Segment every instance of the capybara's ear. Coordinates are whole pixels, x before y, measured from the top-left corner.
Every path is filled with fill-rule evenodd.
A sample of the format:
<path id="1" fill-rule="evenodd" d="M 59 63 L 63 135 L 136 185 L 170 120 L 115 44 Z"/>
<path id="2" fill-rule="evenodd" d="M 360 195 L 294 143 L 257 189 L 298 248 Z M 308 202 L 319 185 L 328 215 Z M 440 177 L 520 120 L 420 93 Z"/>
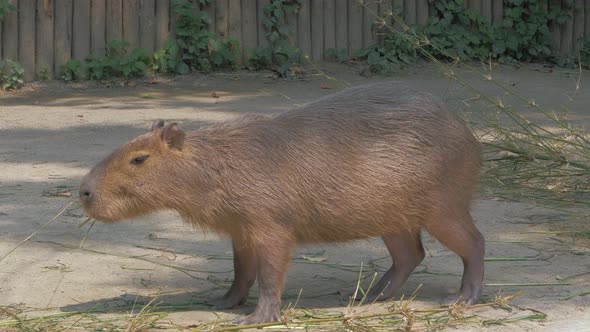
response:
<path id="1" fill-rule="evenodd" d="M 185 135 L 185 133 L 179 128 L 177 123 L 171 123 L 167 125 L 162 129 L 161 137 L 164 142 L 166 142 L 169 147 L 181 150 L 183 146 Z"/>
<path id="2" fill-rule="evenodd" d="M 164 127 L 165 121 L 161 119 L 156 119 L 152 124 L 151 131 L 155 131 Z"/>

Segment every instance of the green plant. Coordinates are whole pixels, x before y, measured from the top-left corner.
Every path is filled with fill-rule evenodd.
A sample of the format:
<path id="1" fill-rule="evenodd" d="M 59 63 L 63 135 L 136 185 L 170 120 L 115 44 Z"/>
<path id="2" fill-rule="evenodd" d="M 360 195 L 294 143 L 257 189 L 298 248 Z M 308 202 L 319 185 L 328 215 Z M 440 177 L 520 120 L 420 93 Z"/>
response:
<path id="1" fill-rule="evenodd" d="M 11 11 L 16 11 L 17 9 L 15 6 L 8 2 L 8 0 L 0 0 L 0 23 L 3 19 L 5 14 L 9 13 Z"/>
<path id="2" fill-rule="evenodd" d="M 164 73 L 172 72 L 173 73 L 185 74 L 189 72 L 189 68 L 187 64 L 179 58 L 179 50 L 178 45 L 175 40 L 169 39 L 165 44 L 163 48 L 155 52 L 153 56 L 154 60 L 152 65 L 152 69 L 157 72 Z"/>
<path id="3" fill-rule="evenodd" d="M 107 46 L 107 50 L 105 56 L 88 56 L 86 59 L 88 70 L 88 78 L 98 80 L 116 77 L 122 77 L 126 78 L 142 76 L 144 75 L 150 60 L 145 49 L 138 48 L 128 51 L 129 43 L 122 41 L 110 41 Z"/>
<path id="4" fill-rule="evenodd" d="M 24 78 L 24 70 L 22 66 L 17 62 L 9 59 L 0 60 L 0 84 L 3 90 L 11 90 L 20 88 L 24 83 L 23 76 Z"/>
<path id="5" fill-rule="evenodd" d="M 64 64 L 60 66 L 60 79 L 61 79 L 65 81 L 70 81 L 79 79 L 81 76 L 80 68 L 81 64 L 79 60 L 75 59 L 71 59 Z"/>
<path id="6" fill-rule="evenodd" d="M 214 68 L 221 68 L 225 67 L 230 68 L 235 68 L 239 54 L 239 49 L 240 47 L 238 38 L 233 37 L 225 37 L 223 40 L 219 39 L 215 39 L 212 44 L 210 48 L 210 60 Z"/>
<path id="7" fill-rule="evenodd" d="M 425 25 L 416 27 L 417 32 L 427 36 L 429 43 L 435 47 L 427 48 L 435 55 L 442 58 L 449 57 L 462 60 L 471 59 L 485 59 L 489 57 L 492 49 L 493 29 L 491 22 L 474 11 L 465 7 L 463 0 L 447 0 L 443 1 L 435 1 L 433 8 L 433 12 Z"/>
<path id="8" fill-rule="evenodd" d="M 386 34 L 383 39 L 383 44 L 378 44 L 361 50 L 356 54 L 361 57 L 365 57 L 369 66 L 370 71 L 376 73 L 388 73 L 397 67 L 414 63 L 418 57 L 415 45 L 407 42 L 408 41 L 396 34 Z"/>
<path id="9" fill-rule="evenodd" d="M 189 69 L 208 71 L 223 67 L 233 67 L 237 62 L 237 40 L 229 37 L 224 39 L 217 36 L 209 31 L 208 26 L 212 23 L 206 11 L 195 12 L 193 2 L 189 0 L 173 0 L 173 10 L 177 16 L 175 23 L 176 41 L 175 39 L 176 46 L 169 45 L 168 50 L 158 55 L 158 60 L 163 59 L 166 63 L 166 68 L 170 69 L 173 68 L 178 72 L 185 72 Z M 211 0 L 200 0 L 200 5 L 207 5 Z M 159 68 L 164 68 L 160 61 Z"/>
<path id="10" fill-rule="evenodd" d="M 559 6 L 555 4 L 551 5 L 548 10 L 544 9 L 538 1 L 534 0 L 504 0 L 504 17 L 501 23 L 494 26 L 493 33 L 493 57 L 503 62 L 509 62 L 513 60 L 522 61 L 543 61 L 549 58 L 551 54 L 551 34 L 549 26 L 552 22 L 563 24 L 567 22 L 570 18 L 566 12 Z"/>
<path id="11" fill-rule="evenodd" d="M 341 62 L 345 61 L 349 58 L 348 55 L 348 50 L 345 48 L 327 48 L 325 56 L 326 56 L 326 60 L 331 61 L 336 61 Z"/>
<path id="12" fill-rule="evenodd" d="M 291 74 L 290 69 L 300 63 L 301 59 L 301 51 L 289 42 L 289 27 L 285 22 L 285 16 L 289 14 L 296 14 L 300 6 L 297 0 L 274 0 L 263 7 L 264 15 L 262 23 L 266 31 L 266 36 L 270 43 L 269 47 L 258 46 L 252 53 L 249 60 L 250 65 L 258 69 L 276 66 L 279 74 L 283 77 L 287 77 Z"/>
<path id="13" fill-rule="evenodd" d="M 36 75 L 36 80 L 45 81 L 49 80 L 51 75 L 50 74 L 48 69 L 46 68 L 42 68 Z"/>
<path id="14" fill-rule="evenodd" d="M 421 45 L 414 44 L 400 35 L 400 31 L 392 28 L 396 24 L 391 21 L 390 28 L 383 33 L 383 44 L 374 45 L 357 53 L 358 55 L 365 56 L 372 71 L 379 72 L 391 71 L 392 66 L 410 63 L 418 59 L 417 47 L 422 47 L 436 58 L 458 60 L 482 60 L 493 59 L 505 63 L 516 61 L 544 61 L 551 60 L 551 35 L 549 27 L 551 23 L 563 24 L 572 18 L 561 7 L 554 4 L 547 9 L 542 6 L 535 0 L 503 0 L 504 20 L 494 23 L 473 10 L 466 8 L 463 0 L 437 0 L 432 3 L 431 15 L 425 24 L 408 27 L 405 33 L 423 36 Z M 392 9 L 391 15 L 399 26 L 401 21 Z M 378 19 L 383 23 L 388 23 L 389 17 Z M 566 63 L 569 59 L 552 59 Z"/>

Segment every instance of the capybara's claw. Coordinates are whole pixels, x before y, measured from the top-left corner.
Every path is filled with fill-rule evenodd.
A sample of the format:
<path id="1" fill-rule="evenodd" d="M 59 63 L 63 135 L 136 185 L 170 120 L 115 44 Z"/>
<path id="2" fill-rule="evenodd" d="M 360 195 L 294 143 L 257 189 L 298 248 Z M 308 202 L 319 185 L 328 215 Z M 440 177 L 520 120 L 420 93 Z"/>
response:
<path id="1" fill-rule="evenodd" d="M 244 317 L 239 318 L 234 321 L 235 325 L 249 325 L 267 323 L 278 322 L 282 319 L 278 313 L 260 313 L 254 312 L 254 313 Z"/>
<path id="2" fill-rule="evenodd" d="M 243 298 L 239 299 L 231 297 L 223 297 L 219 298 L 211 299 L 205 301 L 205 304 L 212 306 L 214 310 L 225 310 L 234 308 L 243 304 L 247 301 L 247 298 Z"/>
<path id="3" fill-rule="evenodd" d="M 470 305 L 476 304 L 478 302 L 481 292 L 481 288 L 477 287 L 473 288 L 469 287 L 466 287 L 459 292 L 446 297 L 442 300 L 442 304 L 446 306 L 447 305 L 459 304 Z"/>

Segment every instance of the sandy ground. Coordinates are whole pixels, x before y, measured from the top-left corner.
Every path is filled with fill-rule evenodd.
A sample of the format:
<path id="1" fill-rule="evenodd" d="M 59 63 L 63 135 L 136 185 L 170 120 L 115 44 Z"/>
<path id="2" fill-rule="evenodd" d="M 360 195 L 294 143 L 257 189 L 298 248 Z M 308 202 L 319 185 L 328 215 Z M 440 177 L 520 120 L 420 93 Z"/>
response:
<path id="1" fill-rule="evenodd" d="M 313 72 L 301 81 L 274 80 L 268 73 L 245 73 L 198 75 L 151 81 L 137 81 L 130 86 L 90 84 L 63 84 L 55 82 L 32 86 L 0 97 L 0 257 L 50 219 L 72 199 L 54 193 L 76 193 L 79 179 L 93 165 L 118 146 L 146 130 L 155 118 L 179 121 L 184 129 L 193 129 L 246 112 L 274 112 L 284 110 L 339 89 L 341 84 Z M 253 311 L 257 294 L 254 290 L 248 303 L 240 309 L 216 312 L 201 304 L 205 298 L 221 294 L 232 278 L 231 247 L 228 241 L 188 227 L 172 214 L 164 213 L 117 224 L 95 224 L 79 248 L 90 224 L 78 227 L 86 218 L 76 202 L 66 213 L 0 262 L 0 307 L 10 305 L 56 312 L 108 307 L 144 300 L 159 293 L 165 303 L 193 303 L 190 310 L 174 312 L 165 318 L 184 327 Z M 568 213 L 535 208 L 528 204 L 481 198 L 474 204 L 473 213 L 480 229 L 487 239 L 487 256 L 484 300 L 490 300 L 497 294 L 510 295 L 522 290 L 524 294 L 514 299 L 512 312 L 496 308 L 484 308 L 471 312 L 483 317 L 470 324 L 451 324 L 446 329 L 505 331 L 590 331 L 590 296 L 565 297 L 590 289 L 590 252 L 584 240 L 537 232 L 561 228 L 565 224 L 576 229 L 588 229 L 588 222 L 575 224 Z M 294 303 L 302 291 L 296 307 L 332 311 L 347 309 L 337 291 L 354 288 L 362 261 L 367 275 L 385 271 L 389 264 L 385 246 L 376 239 L 340 246 L 310 247 L 297 249 L 283 296 L 283 304 Z M 493 68 L 494 79 L 513 88 L 526 98 L 559 111 L 563 105 L 571 110 L 570 118 L 581 124 L 590 124 L 588 73 L 552 71 L 542 67 L 512 68 Z M 435 307 L 438 300 L 458 287 L 462 268 L 460 259 L 425 235 L 427 256 L 404 287 L 402 293 L 409 294 L 423 284 L 414 301 L 415 307 Z M 445 78 L 433 66 L 415 66 L 393 77 L 434 93 L 448 102 L 452 109 L 477 115 L 488 111 L 464 88 Z M 355 68 L 322 63 L 321 68 L 341 81 L 354 85 L 387 78 L 358 76 Z M 518 321 L 503 325 L 480 325 L 480 320 L 531 315 L 538 311 L 547 315 L 547 319 Z M 491 96 L 503 96 L 500 89 L 458 67 L 457 72 Z M 505 286 L 523 283 L 565 283 L 557 286 Z M 492 261 L 496 257 L 516 257 L 517 261 Z M 362 305 L 357 312 L 374 310 Z M 326 84 L 332 89 L 321 89 L 320 84 Z M 515 101 L 517 108 L 525 105 Z"/>

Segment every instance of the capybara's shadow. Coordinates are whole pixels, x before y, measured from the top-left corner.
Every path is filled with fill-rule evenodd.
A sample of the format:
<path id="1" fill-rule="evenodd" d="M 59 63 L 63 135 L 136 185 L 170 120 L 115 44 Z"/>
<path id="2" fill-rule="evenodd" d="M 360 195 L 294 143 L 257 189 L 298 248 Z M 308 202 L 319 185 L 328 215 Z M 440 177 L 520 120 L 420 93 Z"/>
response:
<path id="1" fill-rule="evenodd" d="M 211 311 L 215 309 L 206 303 L 207 296 L 201 297 L 201 293 L 194 292 L 184 292 L 186 293 L 169 294 L 158 296 L 147 296 L 129 293 L 116 297 L 106 298 L 64 306 L 59 309 L 64 312 L 81 312 L 104 313 L 137 313 L 147 306 L 152 307 L 154 311 L 165 312 L 195 311 L 198 310 Z M 238 309 L 251 307 L 252 309 L 254 304 L 248 303 Z"/>
<path id="2" fill-rule="evenodd" d="M 105 298 L 59 307 L 62 312 L 121 313 L 129 314 L 138 313 L 146 306 L 151 306 L 153 311 L 166 312 L 210 311 L 231 313 L 240 315 L 244 315 L 253 312 L 258 301 L 258 289 L 253 289 L 246 303 L 232 309 L 218 310 L 206 302 L 222 295 L 227 289 L 217 287 L 206 291 L 196 292 L 186 292 L 156 296 L 147 296 L 129 293 L 117 297 Z M 307 289 L 303 294 L 293 288 L 286 289 L 282 297 L 282 307 L 292 307 L 295 303 L 297 308 L 314 309 L 333 309 L 339 307 L 345 307 L 349 305 L 348 299 L 343 295 L 355 289 L 342 288 L 332 285 L 332 287 L 321 287 L 321 289 Z M 435 284 L 422 287 L 420 280 L 410 280 L 391 301 L 397 301 L 403 296 L 406 300 L 416 289 L 420 288 L 416 299 L 429 307 L 439 306 L 439 300 L 447 294 Z M 350 284 L 355 284 L 352 279 Z"/>

